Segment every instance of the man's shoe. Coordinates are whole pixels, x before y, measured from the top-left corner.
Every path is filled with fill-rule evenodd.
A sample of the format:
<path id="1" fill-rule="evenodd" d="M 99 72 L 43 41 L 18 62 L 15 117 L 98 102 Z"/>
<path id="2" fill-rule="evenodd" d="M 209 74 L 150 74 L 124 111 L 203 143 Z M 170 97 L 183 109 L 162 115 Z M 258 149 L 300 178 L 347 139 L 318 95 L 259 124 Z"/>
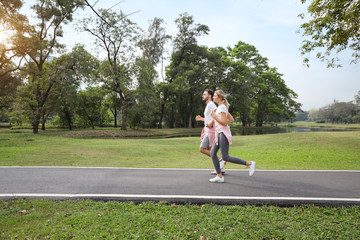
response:
<path id="1" fill-rule="evenodd" d="M 221 159 L 219 161 L 220 165 L 220 169 L 223 169 L 225 165 L 225 161 Z"/>
<path id="2" fill-rule="evenodd" d="M 215 183 L 223 183 L 224 181 L 224 177 L 221 178 L 217 176 L 211 179 L 209 179 L 210 182 Z"/>
<path id="3" fill-rule="evenodd" d="M 213 175 L 217 175 L 217 174 L 216 170 L 214 170 L 210 173 Z M 221 173 L 224 174 L 225 172 L 225 171 L 222 167 L 221 169 Z"/>
<path id="4" fill-rule="evenodd" d="M 251 164 L 252 165 L 248 166 L 249 170 L 249 176 L 253 176 L 255 172 L 256 162 L 252 161 L 251 160 Z"/>

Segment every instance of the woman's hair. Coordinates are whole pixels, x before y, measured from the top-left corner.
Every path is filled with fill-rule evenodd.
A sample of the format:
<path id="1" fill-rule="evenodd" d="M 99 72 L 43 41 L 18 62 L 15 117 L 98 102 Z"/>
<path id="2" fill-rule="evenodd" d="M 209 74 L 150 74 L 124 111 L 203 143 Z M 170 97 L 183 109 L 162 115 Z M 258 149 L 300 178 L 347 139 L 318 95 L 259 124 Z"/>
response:
<path id="1" fill-rule="evenodd" d="M 228 102 L 226 98 L 227 97 L 225 93 L 221 90 L 216 90 L 215 93 L 216 93 L 218 97 L 220 97 L 227 108 L 229 108 L 230 104 Z"/>

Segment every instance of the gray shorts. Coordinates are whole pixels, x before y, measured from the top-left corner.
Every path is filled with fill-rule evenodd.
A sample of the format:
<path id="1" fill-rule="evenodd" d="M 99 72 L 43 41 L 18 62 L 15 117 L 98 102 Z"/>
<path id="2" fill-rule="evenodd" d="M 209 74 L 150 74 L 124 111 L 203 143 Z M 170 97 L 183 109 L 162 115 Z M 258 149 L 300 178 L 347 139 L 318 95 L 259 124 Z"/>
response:
<path id="1" fill-rule="evenodd" d="M 201 142 L 200 147 L 206 149 L 210 148 L 209 142 L 209 138 L 208 138 L 207 134 L 206 134 Z"/>

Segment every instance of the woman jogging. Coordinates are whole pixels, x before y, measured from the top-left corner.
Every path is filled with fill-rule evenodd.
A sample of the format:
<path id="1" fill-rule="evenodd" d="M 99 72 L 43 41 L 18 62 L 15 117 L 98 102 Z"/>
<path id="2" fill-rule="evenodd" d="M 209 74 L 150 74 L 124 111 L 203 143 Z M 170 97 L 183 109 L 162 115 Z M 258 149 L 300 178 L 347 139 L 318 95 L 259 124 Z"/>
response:
<path id="1" fill-rule="evenodd" d="M 219 182 L 220 183 L 224 183 L 224 178 L 221 172 L 220 167 L 219 161 L 217 157 L 217 153 L 220 147 L 221 154 L 224 161 L 245 165 L 249 168 L 249 175 L 253 177 L 254 171 L 255 173 L 256 162 L 252 161 L 246 161 L 235 157 L 229 156 L 229 145 L 232 144 L 232 137 L 231 133 L 230 128 L 227 123 L 228 123 L 227 119 L 229 103 L 227 101 L 225 93 L 221 89 L 214 92 L 213 101 L 218 104 L 218 108 L 212 111 L 211 115 L 214 119 L 207 125 L 212 128 L 215 122 L 215 139 L 211 149 L 211 155 L 212 159 L 217 175 L 213 178 L 208 181 L 215 183 Z"/>

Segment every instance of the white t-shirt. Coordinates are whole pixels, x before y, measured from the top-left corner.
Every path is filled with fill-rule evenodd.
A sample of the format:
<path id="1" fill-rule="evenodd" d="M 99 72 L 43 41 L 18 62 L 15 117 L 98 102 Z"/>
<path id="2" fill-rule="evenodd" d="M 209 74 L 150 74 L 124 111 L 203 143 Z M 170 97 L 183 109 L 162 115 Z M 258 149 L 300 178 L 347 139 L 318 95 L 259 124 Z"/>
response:
<path id="1" fill-rule="evenodd" d="M 217 118 L 221 119 L 221 113 L 224 112 L 226 113 L 226 118 L 228 114 L 228 110 L 227 107 L 223 104 L 219 106 L 218 107 L 216 110 L 215 114 L 217 117 Z M 216 120 L 214 121 L 217 123 L 218 123 Z"/>
<path id="2" fill-rule="evenodd" d="M 213 118 L 210 114 L 211 112 L 212 111 L 216 109 L 216 106 L 214 102 L 210 101 L 207 105 L 204 111 L 204 116 L 205 120 L 204 121 L 204 125 L 207 126 L 207 124 L 213 120 Z"/>

